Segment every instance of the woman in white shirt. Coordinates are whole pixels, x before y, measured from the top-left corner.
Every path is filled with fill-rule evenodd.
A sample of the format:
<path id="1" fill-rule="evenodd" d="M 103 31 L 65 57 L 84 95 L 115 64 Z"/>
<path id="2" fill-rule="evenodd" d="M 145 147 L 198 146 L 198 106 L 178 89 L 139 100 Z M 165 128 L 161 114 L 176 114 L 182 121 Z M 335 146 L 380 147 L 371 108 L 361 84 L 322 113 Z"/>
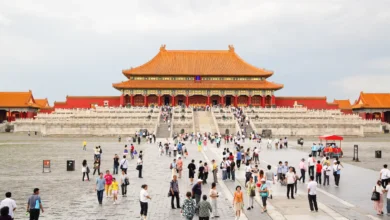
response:
<path id="1" fill-rule="evenodd" d="M 141 186 L 142 188 L 140 192 L 140 200 L 141 212 L 140 210 L 141 219 L 147 219 L 148 203 L 149 200 L 151 200 L 151 198 L 148 193 L 147 191 L 148 187 L 149 186 L 145 184 Z"/>
<path id="2" fill-rule="evenodd" d="M 379 200 L 375 201 L 374 202 L 374 208 L 377 212 L 377 215 L 383 215 L 383 194 L 385 191 L 386 190 L 382 187 L 381 182 L 382 181 L 378 180 L 376 185 L 374 186 L 373 191 L 379 193 Z"/>

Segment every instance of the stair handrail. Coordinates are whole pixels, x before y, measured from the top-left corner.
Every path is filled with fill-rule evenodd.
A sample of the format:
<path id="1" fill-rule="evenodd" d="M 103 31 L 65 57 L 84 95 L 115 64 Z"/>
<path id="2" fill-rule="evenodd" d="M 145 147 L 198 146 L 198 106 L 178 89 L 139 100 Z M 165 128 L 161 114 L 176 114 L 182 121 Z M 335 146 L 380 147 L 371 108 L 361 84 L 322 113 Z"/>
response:
<path id="1" fill-rule="evenodd" d="M 192 120 L 193 130 L 194 136 L 196 134 L 195 127 L 195 112 L 192 108 Z"/>
<path id="2" fill-rule="evenodd" d="M 217 130 L 218 135 L 221 135 L 219 127 L 215 116 L 214 113 L 213 109 L 211 109 L 211 113 L 214 125 L 216 128 L 216 132 Z"/>
<path id="3" fill-rule="evenodd" d="M 171 127 L 169 138 L 173 138 L 173 134 L 174 126 L 173 127 L 174 123 L 175 108 L 176 107 L 172 107 L 172 117 L 170 119 L 170 129 Z"/>
<path id="4" fill-rule="evenodd" d="M 157 137 L 157 132 L 158 128 L 160 125 L 161 113 L 162 109 L 160 109 L 157 119 L 157 123 L 155 124 L 154 133 Z"/>

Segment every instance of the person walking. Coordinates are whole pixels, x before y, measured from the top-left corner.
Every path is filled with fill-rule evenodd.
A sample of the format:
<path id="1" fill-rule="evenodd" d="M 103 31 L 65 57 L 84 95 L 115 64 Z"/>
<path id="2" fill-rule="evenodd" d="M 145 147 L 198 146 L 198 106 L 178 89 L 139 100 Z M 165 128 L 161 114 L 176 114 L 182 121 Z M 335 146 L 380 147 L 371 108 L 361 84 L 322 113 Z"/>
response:
<path id="1" fill-rule="evenodd" d="M 192 220 L 195 214 L 196 206 L 196 202 L 191 198 L 192 194 L 191 192 L 187 192 L 186 194 L 186 198 L 183 203 L 181 212 L 183 216 L 187 220 Z"/>
<path id="2" fill-rule="evenodd" d="M 376 193 L 378 198 L 377 200 L 374 200 L 374 208 L 377 213 L 377 215 L 383 215 L 383 194 L 385 191 L 381 183 L 381 180 L 378 180 L 376 184 L 373 189 L 373 193 Z"/>
<path id="3" fill-rule="evenodd" d="M 315 209 L 315 211 L 318 212 L 317 200 L 316 195 L 317 187 L 317 183 L 318 182 L 314 181 L 314 176 L 310 176 L 310 182 L 309 182 L 307 187 L 308 191 L 308 197 L 310 209 L 313 213 Z"/>
<path id="4" fill-rule="evenodd" d="M 265 212 L 267 212 L 267 202 L 266 204 L 267 198 L 270 196 L 271 198 L 272 200 L 272 194 L 271 197 L 269 194 L 268 184 L 267 184 L 265 179 L 264 178 L 260 180 L 261 182 L 261 184 L 259 188 L 259 192 L 262 202 L 262 213 Z"/>
<path id="5" fill-rule="evenodd" d="M 33 195 L 29 197 L 27 205 L 27 210 L 30 214 L 30 220 L 38 220 L 40 215 L 40 212 L 41 210 L 43 214 L 44 212 L 44 210 L 42 204 L 41 197 L 39 196 L 40 190 L 37 188 L 36 187 L 33 191 Z"/>
<path id="6" fill-rule="evenodd" d="M 98 178 L 96 179 L 95 190 L 97 192 L 97 196 L 99 204 L 102 205 L 104 191 L 105 189 L 106 181 L 104 177 L 103 178 L 103 173 L 100 173 Z"/>
<path id="7" fill-rule="evenodd" d="M 141 209 L 140 214 L 141 219 L 142 219 L 146 220 L 147 218 L 148 205 L 148 201 L 152 199 L 149 195 L 147 191 L 148 189 L 148 185 L 144 184 L 141 186 L 140 197 L 140 205 Z"/>
<path id="8" fill-rule="evenodd" d="M 236 154 L 236 164 L 239 171 L 241 163 L 242 158 L 242 154 L 240 150 L 238 150 Z"/>
<path id="9" fill-rule="evenodd" d="M 390 182 L 388 182 L 386 188 L 385 187 L 385 191 L 387 194 L 387 206 L 386 204 L 387 210 L 387 215 L 390 216 Z"/>
<path id="10" fill-rule="evenodd" d="M 95 175 L 95 172 L 98 171 L 98 176 L 100 173 L 100 158 L 96 158 L 94 162 L 94 170 L 93 175 Z"/>
<path id="11" fill-rule="evenodd" d="M 10 210 L 8 206 L 7 206 L 0 208 L 0 220 L 13 220 L 13 219 L 9 214 Z"/>
<path id="12" fill-rule="evenodd" d="M 383 188 L 387 188 L 385 187 L 387 186 L 389 181 L 390 181 L 390 170 L 388 168 L 387 164 L 384 164 L 383 166 L 383 170 L 382 168 L 380 172 L 380 177 L 382 184 Z"/>
<path id="13" fill-rule="evenodd" d="M 196 206 L 197 205 L 199 204 L 202 193 L 202 180 L 200 179 L 198 179 L 196 184 L 192 187 L 192 198 L 194 198 L 196 202 Z"/>
<path id="14" fill-rule="evenodd" d="M 318 160 L 316 166 L 316 181 L 320 186 L 322 183 L 322 179 L 321 181 L 322 173 L 323 168 L 320 160 Z"/>
<path id="15" fill-rule="evenodd" d="M 291 166 L 289 169 L 289 172 L 286 173 L 287 189 L 287 198 L 290 199 L 290 196 L 289 195 L 291 190 L 291 198 L 294 199 L 295 199 L 294 196 L 294 184 L 296 179 L 296 175 L 294 174 L 293 169 Z"/>
<path id="16" fill-rule="evenodd" d="M 217 175 L 218 173 L 218 166 L 215 160 L 213 158 L 212 163 L 212 170 L 214 182 L 212 183 L 218 183 Z"/>
<path id="17" fill-rule="evenodd" d="M 193 181 L 195 173 L 196 167 L 197 166 L 193 163 L 196 161 L 192 160 L 191 162 L 187 167 L 189 171 L 190 186 L 191 185 L 193 185 Z"/>
<path id="18" fill-rule="evenodd" d="M 128 162 L 126 158 L 126 155 L 123 155 L 123 158 L 120 162 L 120 169 L 126 174 L 127 174 L 128 164 Z"/>
<path id="19" fill-rule="evenodd" d="M 341 167 L 342 167 L 340 163 L 340 161 L 335 161 L 333 166 L 333 170 L 335 182 L 335 186 L 338 187 L 339 187 L 339 184 L 341 172 Z"/>
<path id="20" fill-rule="evenodd" d="M 83 160 L 82 165 L 82 171 L 83 175 L 82 180 L 83 182 L 85 178 L 86 175 L 87 177 L 87 181 L 89 181 L 89 174 L 90 170 L 87 164 L 87 161 L 85 160 Z"/>
<path id="21" fill-rule="evenodd" d="M 177 209 L 178 208 L 182 208 L 180 206 L 179 189 L 177 178 L 177 175 L 173 175 L 173 178 L 171 182 L 170 183 L 171 203 L 171 207 L 172 209 L 176 209 L 174 205 L 174 199 L 176 198 Z"/>
<path id="22" fill-rule="evenodd" d="M 12 198 L 11 200 L 12 193 L 10 192 L 8 192 L 4 194 L 6 198 L 0 202 L 0 209 L 2 209 L 4 207 L 8 207 L 9 209 L 7 213 L 11 218 L 12 219 L 14 219 L 14 213 L 17 207 L 16 203 Z"/>
<path id="23" fill-rule="evenodd" d="M 123 169 L 121 172 L 120 180 L 122 195 L 123 197 L 127 197 L 127 187 L 129 184 L 129 179 L 125 171 Z"/>
<path id="24" fill-rule="evenodd" d="M 235 220 L 238 220 L 240 217 L 242 208 L 244 207 L 243 198 L 243 192 L 241 190 L 241 186 L 236 186 L 236 191 L 234 192 L 233 205 L 235 212 Z"/>
<path id="25" fill-rule="evenodd" d="M 198 204 L 199 212 L 199 220 L 209 220 L 210 216 L 211 211 L 212 213 L 212 208 L 211 204 L 207 201 L 207 195 L 203 195 L 202 199 L 204 199 Z"/>
<path id="26" fill-rule="evenodd" d="M 227 171 L 226 158 L 223 158 L 223 161 L 221 163 L 220 168 L 222 171 L 222 179 L 223 181 L 227 180 Z"/>
<path id="27" fill-rule="evenodd" d="M 306 159 L 302 158 L 300 163 L 299 164 L 300 171 L 301 173 L 301 177 L 299 179 L 300 182 L 302 180 L 303 183 L 305 183 L 305 174 L 307 170 L 306 163 L 305 165 L 305 160 Z"/>
<path id="28" fill-rule="evenodd" d="M 83 143 L 83 150 L 86 151 L 87 142 L 84 140 Z"/>
<path id="29" fill-rule="evenodd" d="M 177 177 L 177 166 L 176 159 L 173 159 L 173 161 L 170 165 L 171 173 L 172 177 L 172 179 L 175 174 Z"/>
<path id="30" fill-rule="evenodd" d="M 113 204 L 116 204 L 116 202 L 118 198 L 119 183 L 117 182 L 115 177 L 113 177 L 112 180 L 111 189 L 112 187 L 113 200 Z"/>
<path id="31" fill-rule="evenodd" d="M 206 161 L 203 166 L 204 168 L 203 180 L 203 184 L 207 184 L 207 182 L 209 171 L 209 167 Z"/>
<path id="32" fill-rule="evenodd" d="M 178 177 L 180 179 L 182 175 L 183 166 L 183 162 L 181 158 L 181 156 L 179 156 L 177 162 Z"/>
<path id="33" fill-rule="evenodd" d="M 266 188 L 268 190 L 268 194 L 271 200 L 273 198 L 272 195 L 272 184 L 275 184 L 275 177 L 274 179 L 275 174 L 274 173 L 271 169 L 271 165 L 268 165 L 267 167 L 267 171 L 265 173 L 265 180 L 267 185 Z"/>
<path id="34" fill-rule="evenodd" d="M 236 163 L 234 162 L 234 158 L 231 158 L 230 169 L 230 170 L 232 181 L 235 181 L 235 175 L 236 167 Z"/>
<path id="35" fill-rule="evenodd" d="M 216 182 L 212 183 L 211 188 L 209 194 L 210 199 L 211 197 L 212 213 L 212 218 L 217 218 L 219 217 L 218 208 L 218 204 L 217 200 L 219 196 L 217 191 L 216 188 Z"/>
<path id="36" fill-rule="evenodd" d="M 314 175 L 315 160 L 313 156 L 311 155 L 313 154 L 309 154 L 308 163 L 308 175 L 310 176 L 314 176 L 315 174 Z"/>
<path id="37" fill-rule="evenodd" d="M 324 163 L 323 168 L 323 173 L 324 179 L 323 184 L 325 187 L 326 183 L 329 187 L 329 178 L 331 171 L 331 169 L 329 165 L 327 164 L 329 163 Z"/>
<path id="38" fill-rule="evenodd" d="M 113 159 L 113 175 L 118 174 L 119 162 L 119 157 L 116 153 Z"/>
<path id="39" fill-rule="evenodd" d="M 137 167 L 136 168 L 138 171 L 138 178 L 144 178 L 142 177 L 142 173 L 143 165 L 142 156 L 139 156 L 137 163 Z"/>
<path id="40" fill-rule="evenodd" d="M 106 198 L 113 196 L 112 195 L 112 184 L 113 176 L 111 175 L 109 170 L 106 170 L 106 175 L 104 177 L 106 181 L 105 182 L 105 186 Z"/>
<path id="41" fill-rule="evenodd" d="M 256 195 L 255 191 L 256 189 L 256 185 L 253 179 L 253 177 L 250 177 L 249 181 L 246 183 L 247 197 L 248 202 L 248 206 L 247 210 L 249 210 L 253 209 L 254 198 Z"/>

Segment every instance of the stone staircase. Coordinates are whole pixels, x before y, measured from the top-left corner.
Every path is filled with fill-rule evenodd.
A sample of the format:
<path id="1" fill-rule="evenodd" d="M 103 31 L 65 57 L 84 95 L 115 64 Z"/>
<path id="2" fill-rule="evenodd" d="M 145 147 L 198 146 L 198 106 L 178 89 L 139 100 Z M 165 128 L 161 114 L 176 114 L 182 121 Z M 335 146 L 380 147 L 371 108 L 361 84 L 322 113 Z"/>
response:
<path id="1" fill-rule="evenodd" d="M 209 111 L 196 111 L 195 113 L 194 111 L 195 123 L 195 128 L 196 132 L 200 132 L 203 133 L 207 132 L 211 132 L 212 134 L 217 132 L 217 130 L 214 123 L 211 112 Z"/>
<path id="2" fill-rule="evenodd" d="M 160 117 L 159 125 L 157 129 L 156 137 L 159 138 L 169 138 L 171 133 L 172 132 L 168 130 L 168 123 L 164 122 L 163 117 Z"/>

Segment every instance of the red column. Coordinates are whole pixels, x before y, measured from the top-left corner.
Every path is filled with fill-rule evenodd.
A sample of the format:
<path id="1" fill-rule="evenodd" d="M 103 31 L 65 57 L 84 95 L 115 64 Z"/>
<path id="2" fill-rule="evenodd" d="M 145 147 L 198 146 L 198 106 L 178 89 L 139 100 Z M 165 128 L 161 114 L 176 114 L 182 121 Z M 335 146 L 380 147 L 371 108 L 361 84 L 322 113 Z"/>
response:
<path id="1" fill-rule="evenodd" d="M 265 107 L 265 98 L 267 98 L 263 95 L 261 99 L 261 105 L 264 109 Z"/>
<path id="2" fill-rule="evenodd" d="M 252 101 L 252 96 L 249 96 L 248 99 L 248 106 L 251 105 Z"/>
<path id="3" fill-rule="evenodd" d="M 224 106 L 224 96 L 221 96 L 221 101 L 220 102 L 221 106 Z"/>
<path id="4" fill-rule="evenodd" d="M 189 104 L 189 96 L 187 94 L 186 99 L 186 105 L 188 108 Z"/>
<path id="5" fill-rule="evenodd" d="M 207 105 L 210 106 L 210 96 L 207 96 Z"/>
<path id="6" fill-rule="evenodd" d="M 145 95 L 144 96 L 144 106 L 147 107 L 148 107 L 148 102 L 147 97 L 149 96 Z"/>
<path id="7" fill-rule="evenodd" d="M 33 118 L 33 112 L 27 112 L 27 114 L 25 113 L 24 115 L 26 116 L 23 118 Z"/>
<path id="8" fill-rule="evenodd" d="M 276 96 L 272 95 L 271 100 L 271 106 L 275 105 L 275 97 Z"/>
<path id="9" fill-rule="evenodd" d="M 170 96 L 172 97 L 172 106 L 175 106 L 175 96 L 174 95 Z"/>
<path id="10" fill-rule="evenodd" d="M 238 95 L 234 96 L 234 106 L 237 107 L 238 105 L 238 96 L 236 96 Z"/>
<path id="11" fill-rule="evenodd" d="M 161 95 L 158 95 L 158 106 L 161 106 Z"/>
<path id="12" fill-rule="evenodd" d="M 130 98 L 130 102 L 131 106 L 134 106 L 134 95 L 131 95 Z"/>
<path id="13" fill-rule="evenodd" d="M 8 114 L 8 122 L 11 122 L 11 111 L 9 109 Z"/>
<path id="14" fill-rule="evenodd" d="M 384 122 L 385 122 L 385 113 L 383 111 L 381 114 L 381 121 Z"/>
<path id="15" fill-rule="evenodd" d="M 120 106 L 124 106 L 124 95 L 123 93 L 120 97 Z"/>

